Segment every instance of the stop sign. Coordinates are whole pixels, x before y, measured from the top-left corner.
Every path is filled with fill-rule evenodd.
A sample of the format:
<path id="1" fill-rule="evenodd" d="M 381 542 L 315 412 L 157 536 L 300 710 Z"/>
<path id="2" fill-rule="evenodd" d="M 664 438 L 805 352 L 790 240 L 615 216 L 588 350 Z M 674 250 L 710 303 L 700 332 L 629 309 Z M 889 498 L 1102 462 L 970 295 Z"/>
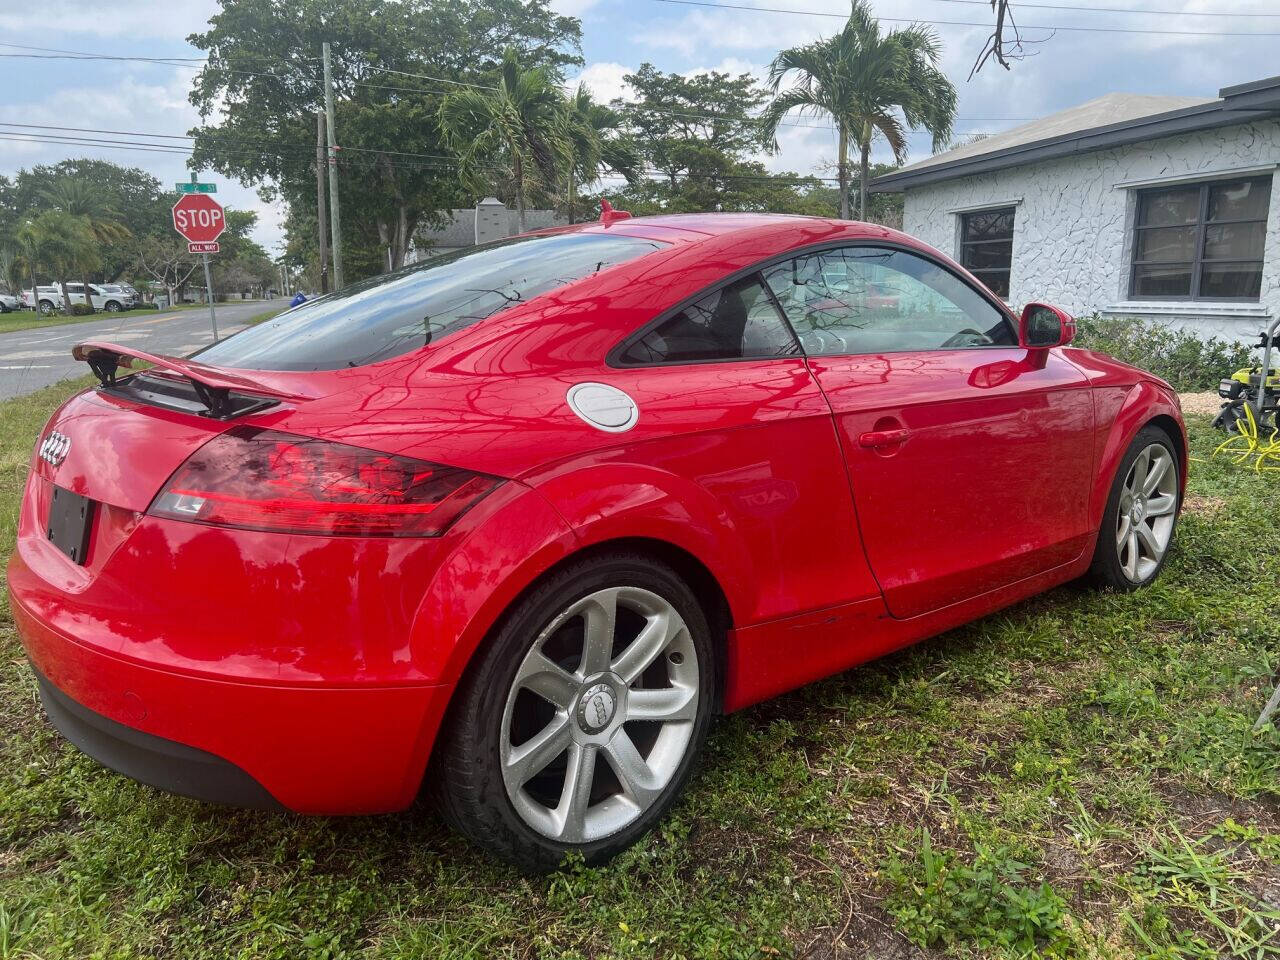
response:
<path id="1" fill-rule="evenodd" d="M 226 222 L 223 208 L 217 201 L 207 194 L 185 194 L 173 205 L 172 214 L 175 230 L 191 243 L 201 243 L 215 241 L 225 229 Z"/>

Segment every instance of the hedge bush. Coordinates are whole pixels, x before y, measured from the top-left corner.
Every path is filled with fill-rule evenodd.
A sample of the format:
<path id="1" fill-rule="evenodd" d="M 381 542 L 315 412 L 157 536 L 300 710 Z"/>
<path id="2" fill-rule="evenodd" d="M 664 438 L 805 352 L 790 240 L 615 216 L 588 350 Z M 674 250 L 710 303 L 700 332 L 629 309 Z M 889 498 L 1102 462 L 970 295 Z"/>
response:
<path id="1" fill-rule="evenodd" d="M 95 312 L 88 304 L 82 303 L 76 303 L 71 305 L 70 314 L 74 316 L 82 316 L 89 315 Z"/>
<path id="2" fill-rule="evenodd" d="M 1215 389 L 1219 381 L 1239 369 L 1255 363 L 1252 347 L 1214 337 L 1204 340 L 1191 332 L 1132 317 L 1118 317 L 1095 315 L 1077 318 L 1077 334 L 1072 345 L 1098 351 L 1150 371 L 1168 381 L 1177 391 L 1199 391 Z"/>

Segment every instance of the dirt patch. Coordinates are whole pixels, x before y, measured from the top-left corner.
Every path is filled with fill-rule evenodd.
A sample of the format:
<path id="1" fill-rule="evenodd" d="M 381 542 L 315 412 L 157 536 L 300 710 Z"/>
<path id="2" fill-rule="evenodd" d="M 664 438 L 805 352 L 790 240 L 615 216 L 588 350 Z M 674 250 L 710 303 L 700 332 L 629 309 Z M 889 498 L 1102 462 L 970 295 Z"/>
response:
<path id="1" fill-rule="evenodd" d="M 1200 416 L 1211 418 L 1216 415 L 1223 401 L 1215 392 L 1205 391 L 1207 392 L 1188 392 L 1178 394 L 1182 408 L 1184 416 Z"/>
<path id="2" fill-rule="evenodd" d="M 1216 514 L 1227 504 L 1223 497 L 1196 495 L 1187 495 L 1184 501 L 1183 510 L 1188 513 L 1205 516 L 1211 516 Z"/>

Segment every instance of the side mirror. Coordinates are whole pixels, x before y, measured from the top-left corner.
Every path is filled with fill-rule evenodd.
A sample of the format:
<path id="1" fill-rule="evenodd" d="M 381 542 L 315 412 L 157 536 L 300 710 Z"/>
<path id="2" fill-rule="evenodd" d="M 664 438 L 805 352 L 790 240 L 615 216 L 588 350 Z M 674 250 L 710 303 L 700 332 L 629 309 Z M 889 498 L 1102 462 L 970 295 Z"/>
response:
<path id="1" fill-rule="evenodd" d="M 1030 350 L 1040 350 L 1068 345 L 1073 339 L 1076 331 L 1075 320 L 1063 311 L 1048 304 L 1034 302 L 1026 305 L 1021 315 L 1019 325 L 1019 344 L 1022 348 Z"/>

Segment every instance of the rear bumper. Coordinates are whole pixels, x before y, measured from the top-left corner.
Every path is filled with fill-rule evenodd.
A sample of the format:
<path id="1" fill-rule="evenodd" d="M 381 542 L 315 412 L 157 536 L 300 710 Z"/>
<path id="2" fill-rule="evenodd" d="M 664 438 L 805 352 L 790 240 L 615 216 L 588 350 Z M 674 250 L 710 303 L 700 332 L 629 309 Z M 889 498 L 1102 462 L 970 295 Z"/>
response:
<path id="1" fill-rule="evenodd" d="M 22 571 L 10 567 L 11 607 L 22 643 L 39 677 L 42 697 L 52 723 L 76 746 L 105 765 L 132 778 L 166 790 L 215 802 L 324 815 L 369 814 L 404 809 L 415 799 L 452 687 L 437 685 L 391 685 L 305 686 L 213 679 L 126 660 L 52 628 L 24 604 L 21 591 Z"/>
<path id="2" fill-rule="evenodd" d="M 99 763 L 130 778 L 166 791 L 211 802 L 251 808 L 279 811 L 284 809 L 261 784 L 240 768 L 210 753 L 139 731 L 85 708 L 63 693 L 35 668 L 40 697 L 50 721 L 70 742 Z"/>

